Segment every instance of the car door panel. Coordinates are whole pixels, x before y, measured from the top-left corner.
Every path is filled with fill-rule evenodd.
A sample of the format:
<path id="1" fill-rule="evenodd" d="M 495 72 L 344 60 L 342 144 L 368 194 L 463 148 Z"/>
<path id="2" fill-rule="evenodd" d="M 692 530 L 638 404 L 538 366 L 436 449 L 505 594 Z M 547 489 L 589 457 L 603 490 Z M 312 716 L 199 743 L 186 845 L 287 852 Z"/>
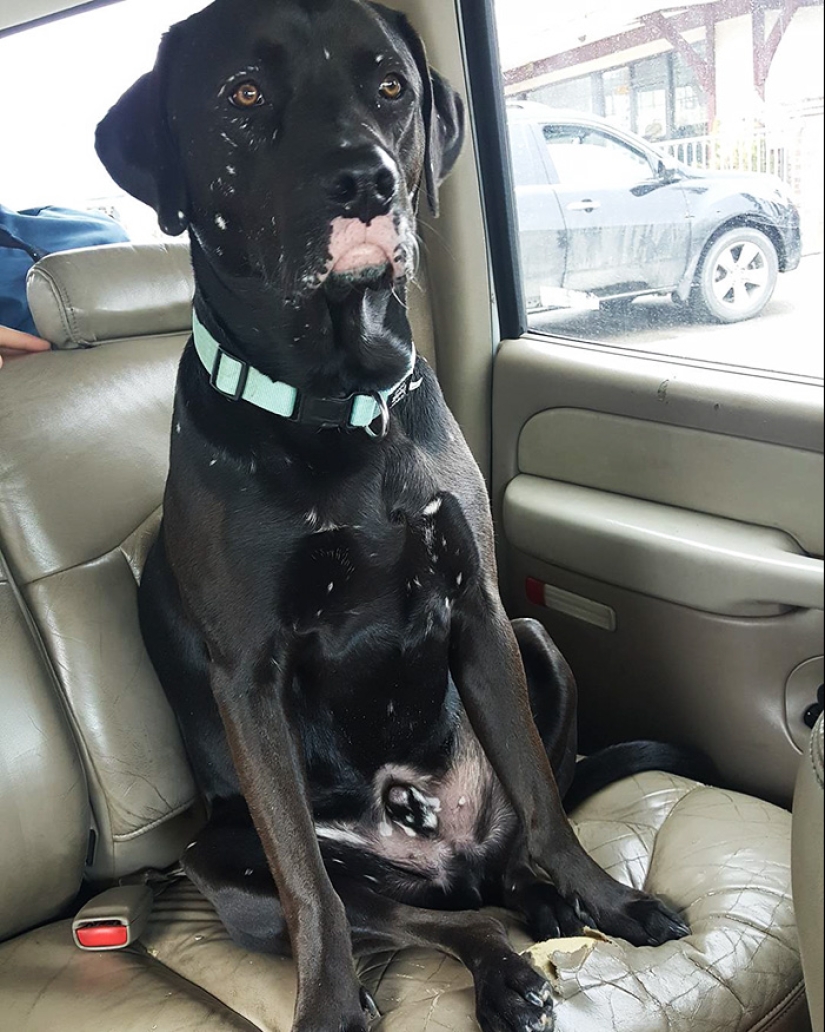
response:
<path id="1" fill-rule="evenodd" d="M 821 391 L 817 386 L 545 339 L 524 338 L 501 345 L 494 367 L 494 508 L 500 530 L 499 561 L 506 602 L 511 614 L 541 618 L 575 671 L 580 689 L 582 746 L 586 751 L 615 741 L 643 736 L 697 746 L 710 754 L 726 783 L 787 804 L 792 793 L 806 706 L 815 701 L 822 650 L 822 491 L 823 461 Z"/>

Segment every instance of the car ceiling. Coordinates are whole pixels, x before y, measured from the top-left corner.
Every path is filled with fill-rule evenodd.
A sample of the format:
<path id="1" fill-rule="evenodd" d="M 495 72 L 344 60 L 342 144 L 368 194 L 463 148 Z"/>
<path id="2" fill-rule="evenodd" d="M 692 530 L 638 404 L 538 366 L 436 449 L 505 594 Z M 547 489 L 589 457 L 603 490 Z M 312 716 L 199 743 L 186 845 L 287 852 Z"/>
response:
<path id="1" fill-rule="evenodd" d="M 0 33 L 6 30 L 19 28 L 29 23 L 45 18 L 70 12 L 74 8 L 89 8 L 119 1 L 120 0 L 92 0 L 92 2 L 78 2 L 78 0 L 4 0 L 0 5 Z"/>

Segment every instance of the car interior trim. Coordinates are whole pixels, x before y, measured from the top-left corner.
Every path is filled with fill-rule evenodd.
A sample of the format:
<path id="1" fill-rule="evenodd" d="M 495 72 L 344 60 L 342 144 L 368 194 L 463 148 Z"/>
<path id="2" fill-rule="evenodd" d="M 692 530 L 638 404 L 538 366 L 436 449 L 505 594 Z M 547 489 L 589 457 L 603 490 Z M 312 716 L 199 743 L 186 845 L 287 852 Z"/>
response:
<path id="1" fill-rule="evenodd" d="M 467 72 L 472 92 L 474 124 L 493 274 L 502 337 L 518 337 L 526 330 L 527 323 L 521 279 L 518 234 L 504 99 L 501 87 L 501 76 L 494 12 L 491 0 L 460 0 Z"/>

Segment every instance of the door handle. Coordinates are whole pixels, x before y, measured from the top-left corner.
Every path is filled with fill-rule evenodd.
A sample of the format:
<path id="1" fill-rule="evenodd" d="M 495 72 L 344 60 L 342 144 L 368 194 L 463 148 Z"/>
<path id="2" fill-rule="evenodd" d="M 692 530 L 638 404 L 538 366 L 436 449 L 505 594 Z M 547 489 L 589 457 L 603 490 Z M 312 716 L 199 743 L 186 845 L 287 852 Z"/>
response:
<path id="1" fill-rule="evenodd" d="M 777 616 L 792 608 L 823 610 L 825 597 L 822 560 L 801 554 L 795 541 L 781 530 L 741 523 L 737 521 L 519 473 L 507 486 L 504 499 L 504 529 L 507 539 L 521 551 L 544 562 L 639 593 L 706 612 L 734 616 Z"/>
<path id="2" fill-rule="evenodd" d="M 601 207 L 601 202 L 590 199 L 582 199 L 584 200 L 571 202 L 566 205 L 566 209 L 570 211 L 581 211 L 590 212 Z"/>

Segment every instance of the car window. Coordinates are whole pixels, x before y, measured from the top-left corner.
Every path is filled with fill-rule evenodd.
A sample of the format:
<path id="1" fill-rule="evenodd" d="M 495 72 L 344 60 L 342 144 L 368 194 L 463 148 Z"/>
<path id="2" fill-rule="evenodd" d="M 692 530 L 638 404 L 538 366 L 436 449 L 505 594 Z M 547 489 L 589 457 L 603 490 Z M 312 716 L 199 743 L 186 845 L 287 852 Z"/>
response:
<path id="1" fill-rule="evenodd" d="M 128 196 L 109 178 L 94 152 L 94 132 L 98 121 L 132 83 L 152 67 L 161 35 L 170 25 L 206 5 L 207 0 L 124 0 L 109 6 L 88 10 L 0 37 L 0 124 L 3 128 L 3 159 L 0 163 L 0 203 L 17 210 L 53 205 L 104 212 L 120 220 L 133 240 L 155 239 L 162 236 L 153 211 Z"/>
<path id="2" fill-rule="evenodd" d="M 651 166 L 644 154 L 603 133 L 582 126 L 542 125 L 542 133 L 557 176 L 557 182 L 564 186 L 586 186 L 604 183 L 616 186 L 633 184 L 651 175 Z"/>
<path id="3" fill-rule="evenodd" d="M 530 332 L 671 355 L 684 359 L 817 379 L 823 379 L 823 86 L 823 2 L 772 7 L 706 0 L 675 6 L 652 0 L 590 0 L 563 10 L 542 0 L 487 0 L 494 10 L 501 71 L 501 89 L 510 136 L 515 231 L 520 259 L 518 282 Z M 527 141 L 543 152 L 544 168 Z M 548 170 L 558 179 L 542 183 Z"/>

